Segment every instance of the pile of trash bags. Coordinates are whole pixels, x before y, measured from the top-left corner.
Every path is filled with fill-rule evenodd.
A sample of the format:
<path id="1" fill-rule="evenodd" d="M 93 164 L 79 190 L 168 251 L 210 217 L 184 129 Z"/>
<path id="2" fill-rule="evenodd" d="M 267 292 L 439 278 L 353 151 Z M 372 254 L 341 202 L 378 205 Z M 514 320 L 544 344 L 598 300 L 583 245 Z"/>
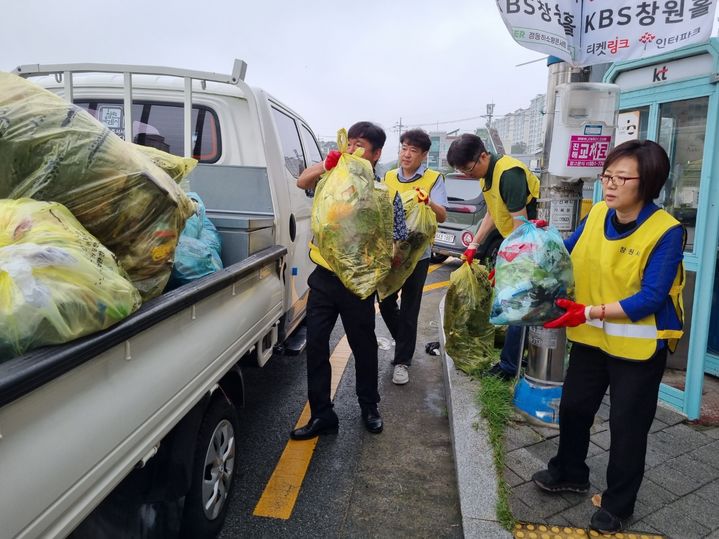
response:
<path id="1" fill-rule="evenodd" d="M 0 360 L 7 359 L 38 346 L 63 343 L 107 328 L 133 313 L 141 304 L 140 294 L 129 280 L 113 254 L 86 230 L 65 207 L 58 203 L 20 199 L 16 200 L 0 200 Z"/>
<path id="2" fill-rule="evenodd" d="M 538 227 L 525 219 L 525 223 L 518 227 L 502 242 L 497 257 L 495 271 L 496 281 L 490 321 L 498 325 L 541 325 L 563 314 L 564 310 L 554 305 L 557 298 L 574 298 L 574 280 L 570 255 L 564 245 L 562 237 L 554 227 Z"/>
<path id="3" fill-rule="evenodd" d="M 147 155 L 148 149 L 140 150 L 120 138 L 82 109 L 65 101 L 56 95 L 18 76 L 0 72 L 0 198 L 10 199 L 29 198 L 63 204 L 87 230 L 115 255 L 144 300 L 161 295 L 170 276 L 175 249 L 186 220 L 195 212 L 195 205 L 175 182 L 182 172 L 187 172 L 187 164 L 181 164 L 174 180 Z"/>
<path id="4" fill-rule="evenodd" d="M 488 278 L 488 270 L 476 261 L 471 264 L 462 263 L 460 267 L 450 274 L 450 284 L 446 295 L 444 320 L 445 348 L 457 368 L 469 374 L 479 374 L 490 366 L 495 339 L 495 329 L 488 319 L 492 303 L 492 288 Z"/>
<path id="5" fill-rule="evenodd" d="M 170 290 L 215 272 L 223 268 L 221 257 L 221 238 L 215 226 L 207 216 L 205 206 L 201 198 L 197 193 L 190 192 L 186 195 L 197 204 L 197 213 L 189 218 L 181 234 L 175 254 L 175 258 L 171 276 L 167 289 Z"/>
<path id="6" fill-rule="evenodd" d="M 352 154 L 347 153 L 348 142 L 346 130 L 342 129 L 338 132 L 338 146 L 341 156 L 337 165 L 321 177 L 316 187 L 312 215 L 312 230 L 319 251 L 346 288 L 364 300 L 375 292 L 378 284 L 389 273 L 392 255 L 393 209 L 386 186 L 375 181 L 372 167 L 368 160 L 362 158 L 363 149 L 358 149 Z"/>
<path id="7" fill-rule="evenodd" d="M 380 301 L 398 291 L 414 270 L 419 260 L 433 242 L 438 225 L 435 213 L 429 206 L 420 200 L 424 200 L 428 195 L 422 189 L 406 191 L 400 195 L 403 205 L 408 233 L 407 239 L 394 240 L 391 268 L 387 275 L 378 285 L 377 289 Z"/>

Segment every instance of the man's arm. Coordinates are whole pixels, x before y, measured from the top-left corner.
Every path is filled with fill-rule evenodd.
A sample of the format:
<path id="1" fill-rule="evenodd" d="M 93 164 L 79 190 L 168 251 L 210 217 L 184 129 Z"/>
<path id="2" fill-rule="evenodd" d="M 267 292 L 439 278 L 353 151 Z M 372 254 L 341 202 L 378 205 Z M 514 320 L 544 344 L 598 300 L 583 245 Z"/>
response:
<path id="1" fill-rule="evenodd" d="M 296 183 L 297 187 L 304 190 L 310 189 L 314 189 L 320 177 L 325 171 L 323 161 L 306 168 L 299 176 Z"/>
<path id="2" fill-rule="evenodd" d="M 487 236 L 495 227 L 493 219 L 489 211 L 487 211 L 479 226 L 472 243 L 478 246 L 482 243 Z"/>

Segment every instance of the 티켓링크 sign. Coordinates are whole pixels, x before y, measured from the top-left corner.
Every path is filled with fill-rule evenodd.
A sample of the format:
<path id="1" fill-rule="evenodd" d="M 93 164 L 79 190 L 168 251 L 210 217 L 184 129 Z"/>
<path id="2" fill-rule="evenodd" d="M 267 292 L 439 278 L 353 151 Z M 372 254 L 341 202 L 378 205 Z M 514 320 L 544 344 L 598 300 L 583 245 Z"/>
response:
<path id="1" fill-rule="evenodd" d="M 575 66 L 585 66 L 622 60 L 643 58 L 708 40 L 711 33 L 717 0 L 633 0 L 629 1 L 555 0 L 551 2 L 540 0 L 497 0 L 497 5 L 505 24 L 516 42 L 527 48 L 558 57 Z"/>

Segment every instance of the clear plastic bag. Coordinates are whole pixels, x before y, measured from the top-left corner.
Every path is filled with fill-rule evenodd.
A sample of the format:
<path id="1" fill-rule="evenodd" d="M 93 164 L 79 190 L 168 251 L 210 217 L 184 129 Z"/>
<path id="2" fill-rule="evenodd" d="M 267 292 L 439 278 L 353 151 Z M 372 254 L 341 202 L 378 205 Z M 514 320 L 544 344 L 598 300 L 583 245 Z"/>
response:
<path id="1" fill-rule="evenodd" d="M 392 253 L 393 209 L 386 186 L 375 181 L 371 164 L 361 157 L 363 149 L 359 149 L 353 154 L 347 153 L 347 132 L 343 129 L 338 132 L 338 145 L 341 155 L 338 164 L 321 178 L 316 188 L 312 214 L 312 230 L 320 253 L 346 288 L 364 300 L 376 291 L 377 284 L 389 273 Z"/>
<path id="2" fill-rule="evenodd" d="M 391 268 L 388 274 L 378 285 L 377 289 L 380 300 L 381 300 L 399 290 L 414 270 L 419 260 L 433 242 L 437 228 L 437 220 L 434 211 L 427 205 L 418 201 L 418 191 L 409 189 L 400 195 L 404 210 L 408 235 L 406 239 L 394 241 Z"/>
<path id="3" fill-rule="evenodd" d="M 85 230 L 66 208 L 59 204 L 20 199 L 16 200 L 0 200 L 0 359 L 7 359 L 35 347 L 66 342 L 105 329 L 128 316 L 141 305 L 140 294 L 133 286 L 111 252 Z"/>
<path id="4" fill-rule="evenodd" d="M 82 109 L 65 101 L 56 95 L 15 75 L 0 72 L 0 198 L 26 198 L 63 203 L 91 234 L 114 253 L 145 300 L 160 294 L 170 276 L 175 248 L 186 220 L 195 210 L 194 203 L 186 197 L 178 185 L 142 151 L 120 138 Z"/>
<path id="5" fill-rule="evenodd" d="M 198 162 L 196 159 L 188 157 L 182 157 L 174 155 L 150 146 L 136 144 L 132 146 L 150 158 L 152 162 L 164 171 L 178 184 L 193 171 Z"/>
<path id="6" fill-rule="evenodd" d="M 492 290 L 489 282 L 487 269 L 474 260 L 471 265 L 464 263 L 456 270 L 450 274 L 450 282 L 445 301 L 444 328 L 446 340 L 445 348 L 457 368 L 469 374 L 479 374 L 491 364 L 495 337 L 495 328 L 489 321 L 489 315 L 492 299 Z"/>
<path id="7" fill-rule="evenodd" d="M 558 231 L 553 227 L 540 228 L 525 219 L 525 223 L 516 229 L 502 242 L 496 260 L 494 297 L 490 321 L 498 325 L 540 325 L 561 315 L 565 312 L 554 304 L 557 298 L 572 298 L 574 293 L 574 280 L 570 256 Z"/>

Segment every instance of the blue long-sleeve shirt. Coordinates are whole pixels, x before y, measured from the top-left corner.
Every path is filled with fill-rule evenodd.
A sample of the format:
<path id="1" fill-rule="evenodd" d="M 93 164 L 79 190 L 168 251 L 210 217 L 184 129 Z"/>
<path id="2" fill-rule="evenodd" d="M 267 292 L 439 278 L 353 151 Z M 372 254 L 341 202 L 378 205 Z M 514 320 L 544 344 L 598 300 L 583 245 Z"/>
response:
<path id="1" fill-rule="evenodd" d="M 658 322 L 666 317 L 677 318 L 668 295 L 683 257 L 684 232 L 681 225 L 671 229 L 660 239 L 648 260 L 641 282 L 640 290 L 636 294 L 619 300 L 620 305 L 630 320 L 637 321 L 651 314 L 656 314 Z M 640 225 L 659 209 L 654 203 L 645 205 L 640 212 L 634 227 L 627 231 L 621 233 L 614 228 L 613 219 L 616 212 L 612 208 L 608 211 L 604 226 L 604 231 L 607 238 L 613 240 L 628 236 Z M 584 230 L 585 218 L 572 235 L 564 241 L 566 247 L 570 254 Z"/>

